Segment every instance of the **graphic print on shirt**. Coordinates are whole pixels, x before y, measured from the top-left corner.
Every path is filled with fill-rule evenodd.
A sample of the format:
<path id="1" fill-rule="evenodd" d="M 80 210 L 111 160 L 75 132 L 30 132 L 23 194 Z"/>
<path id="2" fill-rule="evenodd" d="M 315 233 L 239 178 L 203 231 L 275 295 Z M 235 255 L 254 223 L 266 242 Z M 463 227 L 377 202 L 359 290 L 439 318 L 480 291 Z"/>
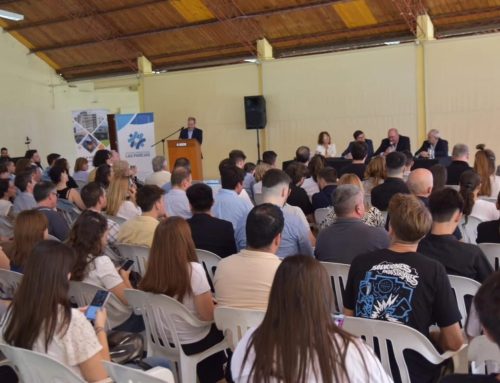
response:
<path id="1" fill-rule="evenodd" d="M 365 278 L 360 282 L 358 296 L 356 304 L 356 316 L 366 318 L 385 320 L 392 322 L 408 323 L 410 314 L 412 311 L 412 300 L 415 290 L 418 285 L 418 281 L 419 275 L 415 269 L 406 264 L 398 263 L 383 262 L 375 265 L 365 274 Z"/>

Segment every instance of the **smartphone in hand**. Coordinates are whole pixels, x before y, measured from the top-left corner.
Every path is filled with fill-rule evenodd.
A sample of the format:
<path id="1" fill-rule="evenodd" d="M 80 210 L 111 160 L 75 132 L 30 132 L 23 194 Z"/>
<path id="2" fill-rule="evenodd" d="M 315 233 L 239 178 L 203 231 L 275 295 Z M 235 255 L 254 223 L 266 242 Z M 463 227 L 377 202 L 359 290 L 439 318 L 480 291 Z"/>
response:
<path id="1" fill-rule="evenodd" d="M 121 269 L 125 271 L 127 271 L 131 268 L 134 263 L 134 261 L 132 260 L 128 260 L 124 262 L 120 268 Z"/>
<path id="2" fill-rule="evenodd" d="M 97 313 L 106 303 L 109 297 L 109 292 L 105 290 L 98 290 L 87 309 L 85 313 L 87 319 L 93 322 L 96 318 Z"/>

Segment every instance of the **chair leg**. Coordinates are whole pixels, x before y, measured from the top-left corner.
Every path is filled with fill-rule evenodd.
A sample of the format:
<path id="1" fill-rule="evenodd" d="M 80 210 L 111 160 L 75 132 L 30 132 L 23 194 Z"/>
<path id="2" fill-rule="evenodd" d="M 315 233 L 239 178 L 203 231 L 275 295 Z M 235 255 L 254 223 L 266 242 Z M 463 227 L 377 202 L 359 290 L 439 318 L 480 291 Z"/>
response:
<path id="1" fill-rule="evenodd" d="M 196 383 L 197 381 L 197 372 L 196 368 L 197 366 L 196 359 L 192 358 L 186 357 L 181 356 L 180 366 L 181 374 L 181 378 L 178 382 L 187 383 Z"/>

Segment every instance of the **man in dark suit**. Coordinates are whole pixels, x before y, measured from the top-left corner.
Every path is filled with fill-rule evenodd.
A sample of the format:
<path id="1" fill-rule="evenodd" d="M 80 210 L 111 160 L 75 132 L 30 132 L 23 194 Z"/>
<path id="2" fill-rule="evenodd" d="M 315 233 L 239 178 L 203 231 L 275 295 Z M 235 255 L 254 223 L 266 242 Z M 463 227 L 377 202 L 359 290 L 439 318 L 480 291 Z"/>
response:
<path id="1" fill-rule="evenodd" d="M 210 251 L 223 258 L 237 253 L 233 227 L 231 222 L 213 217 L 210 212 L 214 202 L 212 190 L 209 186 L 203 183 L 197 183 L 188 188 L 186 192 L 193 216 L 187 221 L 190 226 L 193 240 L 196 248 Z"/>
<path id="2" fill-rule="evenodd" d="M 196 119 L 193 117 L 189 117 L 187 121 L 187 129 L 182 129 L 179 136 L 179 139 L 197 139 L 201 146 L 203 139 L 203 132 L 202 130 L 197 128 L 196 125 Z"/>
<path id="3" fill-rule="evenodd" d="M 388 129 L 388 137 L 382 140 L 380 146 L 374 154 L 374 156 L 383 155 L 387 155 L 392 152 L 396 151 L 397 152 L 401 152 L 407 150 L 411 152 L 411 148 L 410 141 L 409 137 L 399 135 L 398 130 L 394 128 Z"/>
<path id="4" fill-rule="evenodd" d="M 467 145 L 463 144 L 457 144 L 453 146 L 452 156 L 452 160 L 451 164 L 447 168 L 447 185 L 459 185 L 459 180 L 462 173 L 468 170 L 473 169 L 468 165 L 469 155 L 469 150 Z"/>
<path id="5" fill-rule="evenodd" d="M 366 139 L 364 132 L 360 130 L 356 130 L 353 134 L 354 139 L 355 140 L 350 142 L 347 148 L 342 154 L 342 156 L 348 159 L 352 159 L 352 152 L 353 146 L 355 142 L 362 142 L 366 144 L 367 148 L 367 161 L 369 161 L 371 157 L 372 157 L 374 152 L 372 140 L 368 139 Z"/>
<path id="6" fill-rule="evenodd" d="M 439 131 L 435 129 L 428 131 L 427 140 L 423 142 L 422 146 L 420 148 L 415 154 L 416 157 L 429 158 L 448 157 L 448 143 L 446 140 L 439 138 Z"/>

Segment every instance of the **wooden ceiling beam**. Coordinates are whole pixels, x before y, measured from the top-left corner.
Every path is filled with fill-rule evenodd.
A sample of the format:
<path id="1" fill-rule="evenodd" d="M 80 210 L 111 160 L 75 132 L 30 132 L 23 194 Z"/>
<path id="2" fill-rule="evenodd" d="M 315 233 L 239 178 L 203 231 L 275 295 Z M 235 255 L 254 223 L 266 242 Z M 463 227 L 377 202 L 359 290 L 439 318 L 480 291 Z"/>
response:
<path id="1" fill-rule="evenodd" d="M 25 30 L 30 28 L 34 28 L 48 26 L 55 24 L 64 22 L 73 21 L 94 16 L 94 12 L 82 12 L 77 19 L 72 15 L 67 15 L 47 20 L 43 20 L 35 22 L 27 23 L 22 23 L 9 26 L 3 29 L 9 32 Z M 142 3 L 136 3 L 118 7 L 103 11 L 99 11 L 99 15 L 104 15 L 118 12 L 123 11 L 130 10 L 141 7 L 152 5 L 159 3 L 165 3 L 165 0 L 150 0 Z"/>
<path id="2" fill-rule="evenodd" d="M 188 30 L 206 26 L 216 26 L 220 25 L 225 21 L 215 20 L 209 20 L 196 23 L 192 23 L 179 26 L 162 28 L 140 32 L 125 34 L 100 41 L 92 40 L 88 40 L 70 43 L 34 48 L 30 50 L 30 53 L 47 52 L 59 50 L 75 48 L 97 44 L 105 43 L 109 41 L 124 40 L 161 34 Z M 294 5 L 289 7 L 267 11 L 262 11 L 233 17 L 226 20 L 236 21 L 251 20 L 262 17 L 266 17 L 307 10 L 312 9 L 319 9 L 337 3 L 343 2 L 348 0 L 320 0 L 310 4 Z"/>

